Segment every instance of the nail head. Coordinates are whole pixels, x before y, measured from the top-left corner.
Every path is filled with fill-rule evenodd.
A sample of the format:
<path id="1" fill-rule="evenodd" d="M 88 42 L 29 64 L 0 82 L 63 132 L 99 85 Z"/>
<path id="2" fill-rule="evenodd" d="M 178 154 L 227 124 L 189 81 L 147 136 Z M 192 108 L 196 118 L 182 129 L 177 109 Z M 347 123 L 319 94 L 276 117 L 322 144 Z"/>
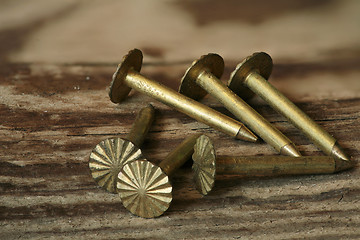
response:
<path id="1" fill-rule="evenodd" d="M 130 162 L 141 159 L 143 158 L 141 150 L 129 141 L 125 140 L 121 138 L 110 138 L 102 141 L 98 144 L 95 147 L 92 151 L 89 158 L 89 166 L 92 176 L 99 186 L 112 193 L 117 193 L 116 184 L 117 176 L 120 171 L 124 165 Z"/>
<path id="2" fill-rule="evenodd" d="M 146 218 L 153 218 L 162 215 L 169 207 L 172 200 L 172 188 L 167 175 L 163 172 L 161 168 L 145 160 L 138 160 L 130 163 L 124 166 L 118 176 L 117 188 L 118 188 L 120 197 L 125 208 L 135 215 Z"/>
<path id="3" fill-rule="evenodd" d="M 113 75 L 109 93 L 110 100 L 115 103 L 118 103 L 124 100 L 127 96 L 131 90 L 131 88 L 127 86 L 124 82 L 128 73 L 131 68 L 135 71 L 140 72 L 141 69 L 143 56 L 141 51 L 138 49 L 134 49 L 130 51 L 129 52 L 129 53 L 123 57 L 123 61 L 119 64 L 117 69 L 115 73 Z"/>
<path id="4" fill-rule="evenodd" d="M 214 147 L 209 137 L 203 135 L 198 138 L 194 147 L 194 152 L 192 157 L 193 159 L 193 164 L 192 168 L 194 173 L 194 177 L 195 183 L 197 189 L 201 194 L 206 195 L 211 191 L 213 187 L 215 182 L 216 170 L 216 155 Z"/>
<path id="5" fill-rule="evenodd" d="M 222 57 L 217 54 L 209 53 L 211 54 L 204 55 L 199 59 L 194 61 L 190 67 L 187 70 L 183 77 L 179 88 L 179 92 L 195 100 L 199 100 L 206 96 L 207 92 L 195 82 L 201 72 L 205 70 L 211 73 L 216 77 L 219 78 L 222 76 L 224 69 L 224 61 Z"/>
<path id="6" fill-rule="evenodd" d="M 253 71 L 258 72 L 264 79 L 268 79 L 271 75 L 273 64 L 272 59 L 267 53 L 263 52 L 257 52 L 252 55 L 246 58 L 246 59 L 236 66 L 235 70 L 231 74 L 230 79 L 228 82 L 228 87 L 235 93 L 239 96 L 244 99 L 248 99 L 254 96 L 253 92 L 242 84 L 248 75 Z"/>

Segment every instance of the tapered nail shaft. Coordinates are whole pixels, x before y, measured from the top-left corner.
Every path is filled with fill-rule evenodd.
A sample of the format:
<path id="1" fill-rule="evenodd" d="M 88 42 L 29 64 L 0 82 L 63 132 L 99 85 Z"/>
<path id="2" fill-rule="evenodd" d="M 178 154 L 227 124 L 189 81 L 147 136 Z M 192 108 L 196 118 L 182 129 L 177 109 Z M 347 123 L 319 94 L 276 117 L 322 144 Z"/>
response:
<path id="1" fill-rule="evenodd" d="M 137 116 L 135 120 L 129 133 L 128 134 L 125 138 L 131 142 L 136 146 L 141 146 L 153 122 L 154 118 L 154 111 L 155 111 L 154 107 L 150 104 L 149 105 L 141 110 Z"/>
<path id="2" fill-rule="evenodd" d="M 223 62 L 222 58 L 216 54 L 210 54 L 203 56 L 192 64 L 183 78 L 182 82 L 189 81 L 193 81 L 200 86 L 208 93 L 214 97 L 241 121 L 271 146 L 275 148 L 276 151 L 284 155 L 294 156 L 297 157 L 301 155 L 290 140 L 276 128 L 272 125 L 258 113 L 217 78 L 212 72 L 211 67 L 216 64 L 222 64 Z M 180 92 L 187 96 L 187 91 L 180 88 Z M 197 74 L 193 74 L 194 70 Z"/>
<path id="3" fill-rule="evenodd" d="M 159 167 L 163 170 L 166 175 L 170 176 L 180 167 L 188 160 L 190 159 L 194 151 L 194 146 L 198 137 L 200 136 L 200 134 L 196 134 L 191 136 L 186 139 L 180 144 L 171 152 L 167 155 L 165 159 L 159 164 Z"/>
<path id="4" fill-rule="evenodd" d="M 128 75 L 125 80 L 125 83 L 132 88 L 138 91 L 148 95 L 157 100 L 169 106 L 174 108 L 183 113 L 218 130 L 238 139 L 254 142 L 258 139 L 241 123 L 234 120 L 210 108 L 172 90 L 157 82 L 153 81 L 134 71 L 130 70 Z M 246 130 L 244 135 L 242 130 Z"/>
<path id="5" fill-rule="evenodd" d="M 334 137 L 333 137 L 321 127 L 317 124 L 307 115 L 266 80 L 271 71 L 266 70 L 272 67 L 272 61 L 270 56 L 265 53 L 261 52 L 260 53 L 256 53 L 246 59 L 236 67 L 229 82 L 229 88 L 241 95 L 237 90 L 238 83 L 241 83 L 250 89 L 264 100 L 273 108 L 288 119 L 292 124 L 298 128 L 325 153 L 344 160 L 350 160 L 350 159 L 341 148 Z M 262 71 L 268 72 L 262 75 Z"/>
<path id="6" fill-rule="evenodd" d="M 216 156 L 216 173 L 220 175 L 237 175 L 243 177 L 265 176 L 269 177 L 287 175 L 323 174 L 328 174 L 351 168 L 355 165 L 353 161 L 345 161 L 329 156 L 302 156 L 297 158 L 286 156 Z"/>
<path id="7" fill-rule="evenodd" d="M 235 138 L 253 142 L 257 140 L 257 137 L 241 123 L 204 105 L 177 92 L 165 86 L 142 75 L 138 71 L 140 70 L 142 58 L 142 54 L 140 50 L 134 49 L 128 55 L 124 57 L 123 63 L 119 65 L 117 70 L 114 75 L 109 94 L 111 101 L 116 103 L 121 102 L 132 88 L 149 96 L 167 105 L 176 109 L 181 112 L 222 132 Z"/>
<path id="8" fill-rule="evenodd" d="M 204 196 L 210 192 L 214 185 L 216 175 L 237 175 L 243 177 L 267 176 L 268 177 L 284 175 L 322 174 L 327 174 L 341 171 L 354 167 L 355 163 L 354 161 L 346 161 L 330 156 L 304 156 L 300 157 L 282 156 L 216 156 L 215 149 L 209 137 L 203 135 L 198 138 L 194 147 L 194 152 L 192 157 L 194 162 L 193 167 L 196 187 Z"/>

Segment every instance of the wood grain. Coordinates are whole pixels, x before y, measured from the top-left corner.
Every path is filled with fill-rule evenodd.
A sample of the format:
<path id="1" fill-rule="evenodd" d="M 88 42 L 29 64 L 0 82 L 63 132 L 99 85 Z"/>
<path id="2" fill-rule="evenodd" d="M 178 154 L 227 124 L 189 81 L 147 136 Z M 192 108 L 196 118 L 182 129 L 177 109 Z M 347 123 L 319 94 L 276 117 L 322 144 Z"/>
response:
<path id="1" fill-rule="evenodd" d="M 106 90 L 115 67 L 59 66 L 28 66 L 10 65 L 12 72 L 2 76 L 1 93 L 1 160 L 0 164 L 1 192 L 1 231 L 4 238 L 39 238 L 57 236 L 80 238 L 129 238 L 133 237 L 216 238 L 226 237 L 273 238 L 300 238 L 305 236 L 337 238 L 343 236 L 355 239 L 359 237 L 359 192 L 359 169 L 333 175 L 289 177 L 277 179 L 242 179 L 219 176 L 215 188 L 209 196 L 203 197 L 195 191 L 190 167 L 184 168 L 173 177 L 174 191 L 174 200 L 168 212 L 160 218 L 149 220 L 134 217 L 123 208 L 118 197 L 98 188 L 91 177 L 88 167 L 88 158 L 92 148 L 100 141 L 108 137 L 125 135 L 139 110 L 149 102 L 153 102 L 157 110 L 156 120 L 145 142 L 143 150 L 149 160 L 158 162 L 188 135 L 199 132 L 208 134 L 214 141 L 218 154 L 243 155 L 262 155 L 277 154 L 265 143 L 253 144 L 234 140 L 214 130 L 143 95 L 134 92 L 123 104 L 115 105 L 109 101 Z M 359 98 L 352 99 L 307 101 L 297 104 L 340 141 L 348 153 L 358 160 L 359 154 Z M 322 154 L 302 134 L 264 103 L 255 100 L 252 105 L 272 123 L 293 140 L 304 155 Z M 222 112 L 228 112 L 211 97 L 205 99 L 204 103 Z M 41 81 L 54 78 L 60 88 L 54 88 Z M 143 73 L 151 76 L 155 66 L 145 67 Z M 57 76 L 47 72 L 51 67 Z M 80 77 L 77 72 L 89 74 Z M 170 77 L 161 81 L 171 81 Z M 183 70 L 187 66 L 178 66 Z"/>
<path id="2" fill-rule="evenodd" d="M 205 198 L 197 192 L 192 180 L 191 163 L 179 170 L 172 179 L 174 190 L 174 199 L 168 211 L 161 217 L 154 219 L 143 219 L 132 215 L 121 205 L 119 197 L 97 187 L 90 174 L 88 160 L 92 148 L 105 138 L 126 135 L 138 111 L 151 102 L 157 110 L 155 121 L 143 145 L 143 152 L 150 161 L 158 163 L 188 135 L 201 132 L 211 137 L 219 155 L 275 155 L 275 151 L 265 143 L 248 143 L 232 139 L 221 133 L 135 91 L 121 104 L 117 105 L 110 102 L 107 91 L 118 60 L 133 46 L 143 48 L 145 55 L 142 73 L 174 89 L 178 87 L 179 81 L 192 60 L 210 51 L 224 55 L 226 68 L 223 80 L 227 79 L 237 63 L 257 48 L 273 53 L 275 66 L 270 81 L 319 124 L 335 137 L 353 159 L 359 162 L 360 152 L 360 68 L 358 39 L 360 32 L 353 29 L 348 35 L 336 34 L 329 30 L 328 16 L 349 27 L 357 25 L 357 2 L 321 1 L 313 7 L 311 1 L 295 2 L 281 7 L 260 18 L 248 15 L 231 17 L 223 12 L 230 11 L 233 16 L 239 6 L 230 7 L 234 1 L 225 1 L 224 5 L 210 1 L 220 12 L 213 18 L 208 17 L 215 11 L 202 1 L 166 4 L 158 2 L 147 8 L 137 8 L 141 14 L 149 10 L 147 26 L 152 23 L 154 28 L 142 29 L 144 36 L 132 35 L 120 42 L 122 31 L 112 33 L 112 29 L 125 29 L 130 10 L 121 14 L 109 14 L 113 8 L 135 9 L 137 3 L 109 1 L 108 5 L 93 1 L 75 4 L 71 0 L 51 6 L 47 1 L 37 0 L 38 4 L 46 4 L 48 11 L 37 10 L 36 14 L 25 17 L 27 11 L 35 11 L 31 4 L 5 0 L 0 11 L 0 132 L 0 239 L 214 239 L 360 239 L 360 172 L 359 168 L 337 174 L 300 176 L 276 178 L 245 178 L 218 176 L 213 191 Z M 307 138 L 259 98 L 254 98 L 248 103 L 294 142 L 303 155 L 318 155 L 322 154 Z M 172 24 L 177 21 L 172 31 L 185 33 L 193 39 L 181 36 L 175 41 L 176 36 L 157 27 L 156 7 L 162 9 L 166 19 Z M 203 103 L 225 114 L 232 115 L 212 97 L 205 97 Z M 298 27 L 298 32 L 289 29 L 289 36 L 279 39 L 279 30 L 288 21 Z M 257 7 L 246 3 L 243 8 L 252 13 Z M 308 25 L 309 19 L 317 13 L 320 20 Z M 256 41 L 262 34 L 268 34 L 268 41 Z M 292 40 L 291 34 L 312 41 Z M 244 39 L 242 33 L 255 33 Z M 96 19 L 89 19 L 95 13 L 99 14 Z M 13 20 L 5 24 L 5 16 Z M 238 50 L 241 39 L 244 47 Z M 153 40 L 148 34 L 153 31 Z M 90 24 L 94 31 L 88 31 Z M 234 32 L 234 38 L 228 38 Z M 283 20 L 283 25 L 277 26 Z"/>

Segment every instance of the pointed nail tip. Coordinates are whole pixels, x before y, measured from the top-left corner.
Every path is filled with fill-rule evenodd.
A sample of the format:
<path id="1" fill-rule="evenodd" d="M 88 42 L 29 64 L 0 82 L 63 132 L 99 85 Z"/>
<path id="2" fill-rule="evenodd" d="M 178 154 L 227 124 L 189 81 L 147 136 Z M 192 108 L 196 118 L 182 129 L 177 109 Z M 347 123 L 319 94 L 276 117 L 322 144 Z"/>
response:
<path id="1" fill-rule="evenodd" d="M 339 144 L 336 142 L 333 147 L 331 152 L 332 156 L 336 158 L 336 159 L 340 159 L 344 161 L 350 161 L 350 157 L 346 154 Z"/>
<path id="2" fill-rule="evenodd" d="M 300 157 L 302 156 L 298 150 L 296 149 L 294 145 L 290 144 L 286 145 L 281 148 L 280 154 L 294 157 Z"/>
<path id="3" fill-rule="evenodd" d="M 356 165 L 356 161 L 352 160 L 345 160 L 337 158 L 333 158 L 335 159 L 335 172 L 338 172 L 354 168 Z"/>
<path id="4" fill-rule="evenodd" d="M 241 128 L 236 136 L 236 139 L 250 142 L 256 142 L 258 141 L 258 137 L 251 132 L 250 130 L 243 128 Z"/>
<path id="5" fill-rule="evenodd" d="M 203 195 L 204 196 L 208 195 L 209 191 L 204 191 L 200 193 Z"/>

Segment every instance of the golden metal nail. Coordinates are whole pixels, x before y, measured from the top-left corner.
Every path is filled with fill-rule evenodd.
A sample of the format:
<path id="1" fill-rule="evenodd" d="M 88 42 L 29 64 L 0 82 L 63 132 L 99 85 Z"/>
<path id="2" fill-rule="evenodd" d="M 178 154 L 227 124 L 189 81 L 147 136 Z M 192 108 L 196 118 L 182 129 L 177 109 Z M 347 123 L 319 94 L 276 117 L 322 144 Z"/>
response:
<path id="1" fill-rule="evenodd" d="M 123 59 L 123 63 L 119 64 L 117 71 L 114 73 L 112 83 L 111 83 L 109 95 L 112 102 L 118 103 L 125 99 L 132 88 L 145 94 L 150 96 L 163 103 L 178 110 L 179 111 L 224 133 L 233 137 L 247 141 L 254 142 L 258 139 L 256 136 L 242 124 L 235 120 L 214 110 L 167 87 L 157 82 L 147 78 L 139 73 L 142 63 L 142 51 L 135 49 L 128 53 Z"/>
<path id="2" fill-rule="evenodd" d="M 112 193 L 117 193 L 116 185 L 117 175 L 125 164 L 143 158 L 141 151 L 139 148 L 142 144 L 147 133 L 154 119 L 154 115 L 155 111 L 152 105 L 149 104 L 148 106 L 142 109 L 137 116 L 130 132 L 125 138 L 109 138 L 102 141 L 98 144 L 95 147 L 92 151 L 89 158 L 89 166 L 92 176 L 99 186 Z"/>
<path id="3" fill-rule="evenodd" d="M 194 152 L 192 157 L 194 162 L 193 167 L 195 184 L 198 191 L 204 195 L 208 194 L 214 186 L 215 178 L 215 174 L 224 175 L 235 175 L 243 177 L 268 176 L 298 175 L 311 174 L 326 174 L 333 173 L 349 169 L 355 166 L 355 161 L 345 161 L 329 156 L 304 156 L 300 157 L 280 156 L 216 156 L 214 147 L 209 137 L 203 135 L 198 138 L 194 147 Z"/>
<path id="4" fill-rule="evenodd" d="M 175 170 L 185 163 L 186 161 L 190 159 L 193 152 L 196 139 L 201 135 L 197 134 L 186 139 L 174 150 L 157 166 L 145 160 L 138 160 L 125 165 L 119 174 L 117 186 L 122 203 L 129 211 L 135 215 L 146 218 L 153 218 L 162 215 L 169 207 L 172 200 L 172 187 L 169 180 L 169 176 L 173 174 Z"/>
<path id="5" fill-rule="evenodd" d="M 224 62 L 221 56 L 214 54 L 203 55 L 199 60 L 194 61 L 191 67 L 186 72 L 182 80 L 179 90 L 179 92 L 193 99 L 198 100 L 204 97 L 208 93 L 214 97 L 219 101 L 240 120 L 243 122 L 253 131 L 277 151 L 282 154 L 297 157 L 301 155 L 291 141 L 276 128 L 274 127 L 265 119 L 244 101 L 219 80 L 220 77 L 224 68 Z"/>
<path id="6" fill-rule="evenodd" d="M 293 124 L 298 128 L 322 150 L 328 155 L 344 160 L 350 160 L 335 139 L 321 127 L 317 124 L 307 115 L 273 86 L 267 81 L 267 80 L 271 73 L 273 64 L 270 56 L 263 52 L 258 52 L 246 58 L 243 62 L 238 65 L 231 75 L 228 85 L 230 89 L 240 96 L 242 96 L 243 92 L 248 92 L 244 86 L 246 86 L 263 99 L 273 108 L 288 119 Z"/>

